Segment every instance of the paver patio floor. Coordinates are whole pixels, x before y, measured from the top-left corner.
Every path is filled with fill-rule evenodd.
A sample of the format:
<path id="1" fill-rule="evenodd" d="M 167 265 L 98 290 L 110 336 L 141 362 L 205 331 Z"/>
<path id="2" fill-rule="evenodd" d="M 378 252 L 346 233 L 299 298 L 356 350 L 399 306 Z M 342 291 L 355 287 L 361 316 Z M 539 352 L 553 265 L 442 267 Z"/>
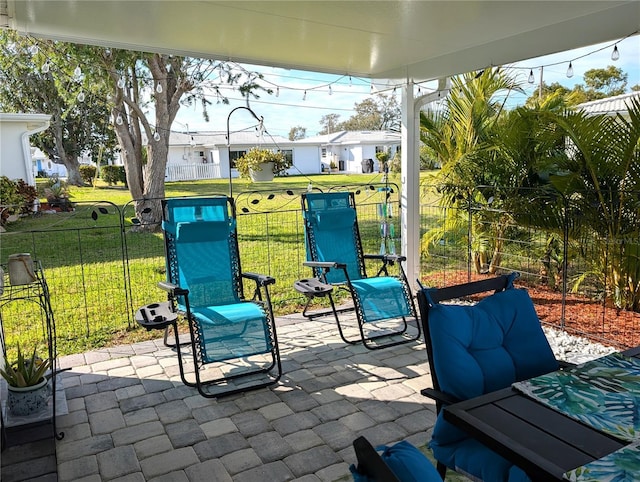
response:
<path id="1" fill-rule="evenodd" d="M 62 375 L 69 413 L 58 418 L 58 429 L 65 432 L 63 440 L 56 442 L 58 481 L 238 481 L 331 481 L 350 480 L 349 465 L 356 461 L 351 441 L 363 434 L 375 445 L 408 440 L 424 450 L 435 420 L 435 405 L 418 392 L 431 384 L 424 345 L 418 342 L 372 351 L 360 345 L 347 345 L 339 337 L 335 323 L 330 317 L 309 321 L 298 314 L 277 319 L 279 343 L 284 373 L 279 383 L 270 387 L 217 399 L 206 399 L 180 381 L 175 351 L 164 346 L 161 339 L 60 358 L 62 368 L 71 368 Z"/>

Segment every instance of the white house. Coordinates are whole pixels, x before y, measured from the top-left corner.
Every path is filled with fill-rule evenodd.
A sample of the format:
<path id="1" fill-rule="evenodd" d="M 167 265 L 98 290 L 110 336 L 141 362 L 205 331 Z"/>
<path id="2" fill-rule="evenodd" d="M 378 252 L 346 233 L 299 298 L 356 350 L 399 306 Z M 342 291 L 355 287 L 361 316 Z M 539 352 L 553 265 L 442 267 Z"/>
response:
<path id="1" fill-rule="evenodd" d="M 34 134 L 46 130 L 50 125 L 50 115 L 44 114 L 0 113 L 0 175 L 5 176 L 13 180 L 22 179 L 30 185 L 35 186 L 35 169 L 29 137 Z"/>
<path id="2" fill-rule="evenodd" d="M 296 147 L 301 146 L 318 150 L 321 162 L 328 167 L 332 162 L 337 166 L 339 171 L 349 173 L 359 173 L 366 172 L 368 168 L 372 171 L 379 171 L 380 167 L 376 156 L 377 152 L 389 152 L 389 159 L 393 158 L 401 143 L 401 134 L 388 131 L 340 131 L 335 133 L 312 137 L 296 141 Z M 369 160 L 373 161 L 368 166 L 362 162 Z"/>
<path id="3" fill-rule="evenodd" d="M 234 160 L 241 156 L 253 147 L 259 147 L 281 151 L 292 160 L 293 166 L 286 172 L 291 175 L 304 174 L 318 174 L 326 170 L 333 161 L 340 171 L 348 173 L 358 173 L 367 172 L 367 168 L 363 168 L 363 161 L 368 161 L 369 171 L 379 170 L 376 152 L 385 151 L 392 157 L 400 147 L 400 134 L 383 131 L 343 131 L 330 134 L 292 141 L 280 136 L 259 136 L 254 132 L 232 132 L 229 146 L 225 132 L 195 132 L 191 133 L 175 132 L 171 134 L 165 180 L 173 181 L 229 177 L 229 159 L 231 159 L 231 178 L 238 177 L 238 172 L 233 167 Z"/>

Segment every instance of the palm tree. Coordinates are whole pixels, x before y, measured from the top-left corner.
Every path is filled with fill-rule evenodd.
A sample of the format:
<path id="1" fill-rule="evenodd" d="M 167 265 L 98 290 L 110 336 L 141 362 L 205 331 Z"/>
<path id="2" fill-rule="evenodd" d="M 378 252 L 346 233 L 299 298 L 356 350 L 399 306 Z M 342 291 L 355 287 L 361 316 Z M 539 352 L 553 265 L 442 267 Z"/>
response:
<path id="1" fill-rule="evenodd" d="M 515 79 L 506 72 L 498 69 L 488 69 L 478 74 L 466 74 L 453 80 L 451 92 L 441 109 L 421 113 L 421 140 L 433 154 L 442 167 L 438 181 L 441 187 L 443 207 L 454 208 L 447 211 L 456 217 L 443 220 L 443 226 L 436 227 L 423 237 L 423 250 L 437 238 L 444 225 L 461 227 L 458 212 L 494 202 L 495 198 L 486 196 L 475 188 L 481 185 L 504 185 L 503 179 L 508 170 L 495 163 L 497 133 L 501 130 L 501 119 L 506 115 L 504 106 L 510 92 L 521 90 Z M 485 270 L 487 265 L 490 272 L 495 271 L 500 260 L 502 232 L 511 222 L 509 215 L 494 209 L 490 211 L 474 209 L 472 239 L 459 238 L 473 245 L 472 262 L 478 272 Z M 486 232 L 488 225 L 493 227 L 493 233 Z"/>
<path id="2" fill-rule="evenodd" d="M 558 165 L 561 173 L 550 177 L 551 182 L 568 200 L 569 217 L 574 220 L 569 234 L 575 239 L 590 237 L 596 245 L 599 256 L 591 256 L 592 269 L 577 279 L 576 288 L 590 274 L 597 273 L 605 287 L 612 283 L 614 301 L 619 308 L 640 311 L 640 99 L 634 98 L 630 104 L 627 118 L 619 114 L 615 117 L 603 115 L 589 117 L 583 112 L 571 112 L 554 116 L 557 124 L 564 132 L 568 140 L 567 151 L 562 162 Z"/>

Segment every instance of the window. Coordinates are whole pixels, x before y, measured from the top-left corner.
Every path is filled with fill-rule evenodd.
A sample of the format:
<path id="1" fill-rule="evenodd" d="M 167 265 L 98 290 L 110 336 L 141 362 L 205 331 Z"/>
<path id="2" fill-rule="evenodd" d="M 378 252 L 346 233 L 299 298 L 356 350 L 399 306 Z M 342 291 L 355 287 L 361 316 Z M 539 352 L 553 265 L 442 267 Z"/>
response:
<path id="1" fill-rule="evenodd" d="M 289 149 L 285 149 L 280 151 L 284 156 L 286 160 L 293 164 L 293 151 Z"/>
<path id="2" fill-rule="evenodd" d="M 236 167 L 236 160 L 244 155 L 248 152 L 245 150 L 241 151 L 230 151 L 229 156 L 232 169 Z"/>
<path id="3" fill-rule="evenodd" d="M 386 150 L 385 146 L 375 146 L 375 153 L 377 154 L 381 152 L 385 152 Z"/>
<path id="4" fill-rule="evenodd" d="M 321 151 L 321 156 L 324 158 L 328 157 L 327 156 L 327 150 L 326 148 L 322 148 Z"/>

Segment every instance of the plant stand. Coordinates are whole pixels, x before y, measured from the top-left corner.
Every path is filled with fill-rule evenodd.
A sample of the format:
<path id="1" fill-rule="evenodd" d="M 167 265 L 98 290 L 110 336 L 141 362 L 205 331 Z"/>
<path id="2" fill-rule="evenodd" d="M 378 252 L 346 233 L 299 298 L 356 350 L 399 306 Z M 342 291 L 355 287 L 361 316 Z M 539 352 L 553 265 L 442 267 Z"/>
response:
<path id="1" fill-rule="evenodd" d="M 8 270 L 4 266 L 4 290 L 0 295 L 0 340 L 3 353 L 6 352 L 4 328 L 3 310 L 11 303 L 23 300 L 34 306 L 39 310 L 42 321 L 43 338 L 48 347 L 48 354 L 53 372 L 49 381 L 49 385 L 51 394 L 46 406 L 38 412 L 25 416 L 17 416 L 9 411 L 7 400 L 7 385 L 5 379 L 0 379 L 0 421 L 2 425 L 1 441 L 2 450 L 9 444 L 9 438 L 22 442 L 28 432 L 37 431 L 44 424 L 50 424 L 53 436 L 59 440 L 64 437 L 64 433 L 56 430 L 56 416 L 68 413 L 68 409 L 62 383 L 57 374 L 56 361 L 57 354 L 56 343 L 55 322 L 47 284 L 40 261 L 34 261 L 34 272 L 37 278 L 34 282 L 22 285 L 13 285 L 9 284 Z"/>

